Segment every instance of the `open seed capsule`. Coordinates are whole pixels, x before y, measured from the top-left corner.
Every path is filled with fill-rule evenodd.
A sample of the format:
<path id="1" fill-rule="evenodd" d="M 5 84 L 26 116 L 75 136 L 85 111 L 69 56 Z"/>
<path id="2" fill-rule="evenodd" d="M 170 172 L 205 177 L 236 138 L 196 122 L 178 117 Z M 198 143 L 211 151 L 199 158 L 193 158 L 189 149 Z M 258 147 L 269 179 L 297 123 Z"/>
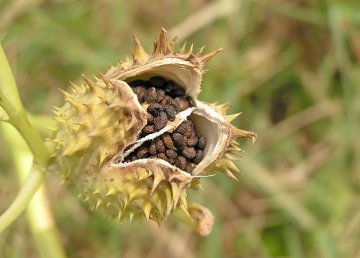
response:
<path id="1" fill-rule="evenodd" d="M 73 85 L 71 92 L 64 92 L 66 102 L 64 106 L 56 110 L 58 129 L 53 141 L 56 145 L 56 157 L 64 172 L 64 178 L 74 183 L 83 199 L 88 202 L 90 207 L 110 218 L 119 221 L 126 217 L 153 219 L 160 223 L 173 211 L 178 209 L 190 216 L 185 190 L 197 187 L 200 176 L 205 175 L 214 170 L 223 172 L 232 177 L 238 170 L 233 161 L 241 151 L 235 143 L 238 138 L 256 138 L 254 133 L 235 128 L 230 123 L 237 115 L 226 115 L 227 105 L 213 105 L 204 103 L 198 100 L 203 72 L 203 65 L 221 50 L 202 55 L 203 47 L 195 54 L 192 47 L 187 52 L 184 45 L 179 52 L 173 50 L 173 41 L 166 40 L 166 31 L 162 30 L 155 42 L 152 54 L 147 54 L 136 37 L 134 37 L 135 46 L 132 59 L 113 67 L 99 79 L 92 80 L 85 78 L 80 86 Z"/>

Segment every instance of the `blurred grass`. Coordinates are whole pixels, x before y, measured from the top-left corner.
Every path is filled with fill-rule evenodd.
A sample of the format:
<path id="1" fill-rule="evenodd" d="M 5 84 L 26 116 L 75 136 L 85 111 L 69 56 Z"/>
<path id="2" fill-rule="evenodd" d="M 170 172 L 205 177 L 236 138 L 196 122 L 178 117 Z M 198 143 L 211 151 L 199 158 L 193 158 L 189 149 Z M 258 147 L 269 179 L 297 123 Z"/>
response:
<path id="1" fill-rule="evenodd" d="M 62 97 L 57 88 L 66 88 L 71 80 L 76 82 L 82 73 L 89 75 L 104 71 L 118 60 L 131 53 L 132 33 L 136 33 L 149 51 L 154 37 L 162 25 L 172 34 L 179 34 L 181 41 L 194 42 L 197 48 L 205 44 L 208 51 L 221 47 L 225 50 L 206 66 L 210 71 L 205 75 L 201 97 L 205 101 L 231 102 L 231 112 L 244 112 L 236 122 L 237 126 L 255 131 L 259 136 L 256 144 L 241 143 L 248 154 L 238 162 L 242 172 L 239 183 L 221 176 L 204 179 L 204 192 L 191 194 L 193 199 L 200 199 L 214 212 L 216 219 L 213 233 L 204 239 L 170 219 L 160 230 L 153 223 L 110 225 L 98 216 L 89 213 L 55 175 L 48 175 L 47 181 L 56 221 L 60 229 L 63 243 L 70 257 L 295 257 L 360 257 L 360 145 L 357 134 L 360 128 L 360 19 L 358 13 L 360 6 L 359 1 L 287 0 L 222 0 L 218 1 L 200 0 L 177 1 L 173 0 L 137 1 L 4 0 L 0 4 L 0 38 L 10 60 L 25 105 L 32 113 L 51 114 L 52 106 L 61 104 Z M 23 217 L 0 237 L 0 257 L 38 257 Z M 17 192 L 17 185 L 5 146 L 0 136 L 0 211 L 5 210 Z"/>

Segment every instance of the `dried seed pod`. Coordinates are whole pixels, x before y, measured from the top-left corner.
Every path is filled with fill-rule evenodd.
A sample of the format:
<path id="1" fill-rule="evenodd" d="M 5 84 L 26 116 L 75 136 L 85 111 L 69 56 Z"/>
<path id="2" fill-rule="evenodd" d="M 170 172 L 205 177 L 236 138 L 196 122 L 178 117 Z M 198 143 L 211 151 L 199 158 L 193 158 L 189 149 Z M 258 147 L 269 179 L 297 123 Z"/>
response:
<path id="1" fill-rule="evenodd" d="M 204 70 L 202 66 L 220 51 L 218 50 L 202 56 L 202 51 L 194 53 L 192 49 L 185 51 L 185 47 L 178 52 L 173 49 L 173 42 L 166 40 L 166 31 L 162 30 L 155 42 L 152 54 L 147 54 L 136 37 L 134 37 L 135 47 L 132 54 L 133 59 L 122 62 L 112 68 L 100 79 L 90 80 L 85 77 L 80 86 L 73 86 L 71 92 L 65 94 L 66 104 L 56 110 L 57 128 L 53 141 L 56 146 L 55 157 L 63 172 L 64 179 L 73 182 L 82 197 L 91 208 L 118 222 L 125 217 L 141 219 L 152 219 L 160 223 L 176 209 L 183 211 L 197 221 L 202 219 L 198 208 L 188 209 L 186 193 L 188 188 L 196 188 L 199 184 L 199 176 L 208 174 L 214 170 L 223 172 L 232 177 L 238 170 L 232 160 L 242 151 L 235 145 L 238 138 L 255 138 L 255 134 L 235 128 L 230 122 L 236 115 L 226 116 L 227 106 L 212 105 L 201 102 L 197 98 L 200 92 L 200 86 Z M 148 117 L 146 107 L 155 102 L 163 106 L 170 105 L 177 112 L 173 121 L 173 115 L 161 110 L 158 115 L 153 117 L 153 125 L 147 124 Z M 161 136 L 167 132 L 178 150 L 166 149 Z M 193 134 L 203 135 L 191 150 L 184 148 Z M 200 155 L 198 149 L 203 150 Z"/>

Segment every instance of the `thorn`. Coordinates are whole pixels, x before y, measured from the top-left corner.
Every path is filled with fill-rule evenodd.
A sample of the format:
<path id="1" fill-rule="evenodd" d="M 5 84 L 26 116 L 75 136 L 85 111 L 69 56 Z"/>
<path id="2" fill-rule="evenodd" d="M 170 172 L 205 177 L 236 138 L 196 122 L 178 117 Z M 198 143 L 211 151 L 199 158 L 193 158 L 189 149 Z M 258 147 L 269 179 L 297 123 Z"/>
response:
<path id="1" fill-rule="evenodd" d="M 188 42 L 184 42 L 183 46 L 182 47 L 179 52 L 180 54 L 184 54 L 185 52 L 186 47 L 187 43 Z"/>
<path id="2" fill-rule="evenodd" d="M 96 90 L 96 86 L 97 88 L 96 84 L 89 79 L 83 74 L 82 75 L 82 76 L 86 84 L 92 92 L 95 92 Z"/>
<path id="3" fill-rule="evenodd" d="M 180 196 L 180 208 L 190 219 L 191 217 L 188 210 L 187 202 L 186 197 L 186 193 L 182 194 Z"/>
<path id="4" fill-rule="evenodd" d="M 141 44 L 141 43 L 135 35 L 136 34 L 133 34 L 134 48 L 132 53 L 133 55 L 133 59 L 134 63 L 141 63 L 145 62 L 149 59 L 149 55 L 146 52 Z"/>
<path id="5" fill-rule="evenodd" d="M 230 170 L 234 172 L 238 172 L 239 174 L 240 170 L 239 169 L 232 161 L 228 160 L 227 165 L 227 166 Z"/>
<path id="6" fill-rule="evenodd" d="M 202 62 L 204 64 L 208 62 L 210 60 L 216 55 L 223 50 L 222 48 L 217 50 L 216 50 L 205 55 L 201 57 L 199 57 L 201 63 Z"/>
<path id="7" fill-rule="evenodd" d="M 58 88 L 59 91 L 64 95 L 65 99 L 68 99 L 66 100 L 71 99 L 72 99 L 71 95 L 66 91 L 62 89 Z"/>
<path id="8" fill-rule="evenodd" d="M 225 117 L 228 122 L 231 122 L 232 121 L 240 115 L 242 113 L 237 113 L 229 115 L 228 115 Z"/>
<path id="9" fill-rule="evenodd" d="M 117 219 L 117 223 L 119 223 L 121 221 L 122 215 L 123 214 L 121 209 L 120 208 L 118 214 Z"/>
<path id="10" fill-rule="evenodd" d="M 198 56 L 200 57 L 204 50 L 206 46 L 205 45 L 201 47 L 198 52 L 197 55 Z"/>
<path id="11" fill-rule="evenodd" d="M 173 53 L 173 48 L 175 44 L 175 43 L 178 38 L 179 37 L 175 36 L 169 41 L 168 46 L 168 51 L 171 53 Z"/>
<path id="12" fill-rule="evenodd" d="M 100 150 L 99 159 L 99 167 L 101 166 L 108 155 L 108 153 L 106 151 Z"/>
<path id="13" fill-rule="evenodd" d="M 165 216 L 164 215 L 163 204 L 160 198 L 159 200 L 158 200 L 154 202 L 157 209 L 161 217 Z"/>
<path id="14" fill-rule="evenodd" d="M 191 55 L 193 52 L 193 43 L 192 43 L 189 50 L 188 54 Z"/>
<path id="15" fill-rule="evenodd" d="M 151 203 L 147 203 L 147 205 L 146 203 L 143 209 L 146 219 L 149 220 L 150 216 L 150 214 L 152 207 Z"/>
<path id="16" fill-rule="evenodd" d="M 165 177 L 163 173 L 158 171 L 155 171 L 153 177 L 154 175 L 153 185 L 151 191 L 151 195 L 152 195 L 157 187 L 161 181 L 165 179 Z"/>
<path id="17" fill-rule="evenodd" d="M 95 209 L 96 211 L 101 204 L 102 204 L 102 200 L 100 199 L 98 199 L 96 205 L 95 204 Z"/>
<path id="18" fill-rule="evenodd" d="M 154 55 L 165 55 L 166 53 L 167 44 L 166 43 L 166 37 L 167 31 L 163 28 L 161 28 L 161 31 L 159 35 L 154 44 L 153 56 Z"/>
<path id="19" fill-rule="evenodd" d="M 113 87 L 109 79 L 107 78 L 106 77 L 103 73 L 100 73 L 100 77 L 104 83 L 105 83 L 108 88 L 113 88 Z"/>
<path id="20" fill-rule="evenodd" d="M 171 194 L 171 190 L 167 188 L 167 189 L 164 190 L 166 201 L 166 215 L 167 217 L 170 213 L 173 207 L 173 203 Z"/>
<path id="21" fill-rule="evenodd" d="M 235 160 L 238 158 L 233 155 L 229 153 L 225 153 L 225 157 L 230 160 Z"/>
<path id="22" fill-rule="evenodd" d="M 66 101 L 72 106 L 79 112 L 83 111 L 83 110 L 80 103 L 76 102 L 76 101 L 69 97 L 70 98 L 66 98 Z"/>
<path id="23" fill-rule="evenodd" d="M 109 188 L 108 192 L 104 195 L 107 196 L 113 195 L 117 193 L 117 190 L 114 188 Z"/>
<path id="24" fill-rule="evenodd" d="M 225 172 L 225 174 L 229 176 L 231 178 L 237 181 L 239 181 L 237 177 L 228 169 L 226 169 Z"/>
<path id="25" fill-rule="evenodd" d="M 129 218 L 130 222 L 132 222 L 134 215 L 134 213 L 133 212 L 129 212 Z"/>
<path id="26" fill-rule="evenodd" d="M 181 191 L 177 183 L 173 182 L 169 183 L 171 184 L 171 188 L 173 197 L 173 204 L 174 208 L 176 207 L 180 196 L 180 191 Z"/>

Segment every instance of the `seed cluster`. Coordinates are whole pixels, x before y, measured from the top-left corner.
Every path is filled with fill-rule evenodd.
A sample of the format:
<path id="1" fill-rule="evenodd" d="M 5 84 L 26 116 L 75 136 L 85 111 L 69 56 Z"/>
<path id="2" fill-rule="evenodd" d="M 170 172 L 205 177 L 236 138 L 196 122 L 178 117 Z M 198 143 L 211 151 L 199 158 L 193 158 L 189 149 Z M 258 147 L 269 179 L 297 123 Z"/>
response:
<path id="1" fill-rule="evenodd" d="M 144 143 L 132 152 L 129 156 L 125 157 L 125 162 L 133 161 L 144 158 L 160 158 L 191 174 L 196 165 L 200 163 L 204 155 L 204 149 L 206 145 L 206 138 L 198 134 L 192 120 L 187 120 L 182 123 L 171 133 L 167 132 L 152 140 Z M 153 76 L 148 81 L 138 80 L 129 83 L 141 104 L 147 104 L 147 111 L 148 113 L 147 124 L 142 130 L 139 136 L 140 138 L 158 131 L 165 127 L 168 121 L 174 121 L 176 114 L 190 107 L 194 106 L 193 101 L 185 95 L 185 90 L 172 81 L 159 76 Z"/>

